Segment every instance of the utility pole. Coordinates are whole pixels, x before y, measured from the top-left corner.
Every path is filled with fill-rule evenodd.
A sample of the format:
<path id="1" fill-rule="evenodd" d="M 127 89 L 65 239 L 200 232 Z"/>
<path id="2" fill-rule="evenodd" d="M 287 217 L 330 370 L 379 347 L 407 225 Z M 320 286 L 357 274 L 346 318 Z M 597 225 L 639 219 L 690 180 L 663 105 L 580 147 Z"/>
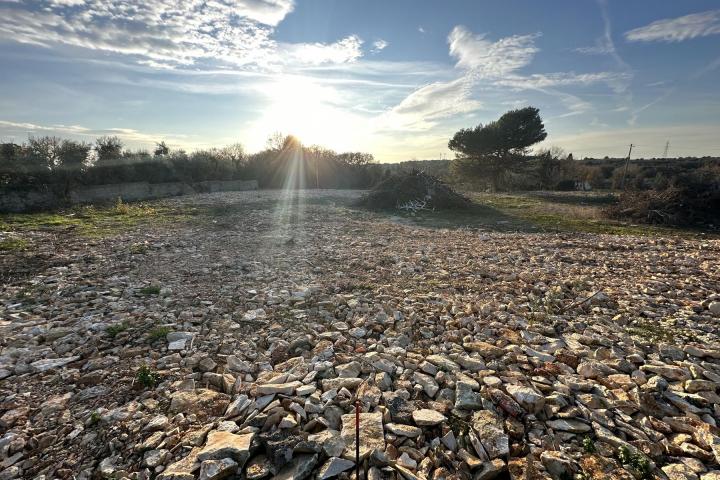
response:
<path id="1" fill-rule="evenodd" d="M 626 177 L 628 169 L 631 153 L 634 145 L 630 144 L 625 166 L 622 179 L 621 185 L 621 189 L 623 190 L 625 189 L 625 185 Z"/>
<path id="2" fill-rule="evenodd" d="M 664 150 L 663 157 L 665 159 L 667 159 L 669 147 L 670 144 L 669 139 L 666 143 Z"/>

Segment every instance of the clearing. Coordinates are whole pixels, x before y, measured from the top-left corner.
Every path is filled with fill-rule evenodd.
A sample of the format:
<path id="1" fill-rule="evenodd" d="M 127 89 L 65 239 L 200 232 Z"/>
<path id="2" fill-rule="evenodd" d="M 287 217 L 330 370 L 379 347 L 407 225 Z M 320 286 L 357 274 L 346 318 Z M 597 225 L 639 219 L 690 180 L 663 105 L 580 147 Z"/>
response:
<path id="1" fill-rule="evenodd" d="M 440 478 L 454 472 L 461 478 L 564 478 L 583 471 L 590 478 L 628 478 L 628 470 L 645 479 L 655 467 L 668 472 L 713 470 L 720 460 L 720 310 L 719 239 L 697 233 L 649 230 L 602 221 L 596 215 L 602 196 L 475 195 L 487 205 L 462 214 L 429 213 L 414 217 L 351 208 L 358 191 L 257 191 L 179 197 L 145 204 L 2 217 L 0 259 L 0 457 L 2 478 L 67 478 L 114 477 L 184 479 L 231 475 L 250 478 L 351 475 L 354 456 L 353 404 L 361 401 L 363 469 L 371 477 Z M 589 221 L 571 220 L 580 211 Z"/>

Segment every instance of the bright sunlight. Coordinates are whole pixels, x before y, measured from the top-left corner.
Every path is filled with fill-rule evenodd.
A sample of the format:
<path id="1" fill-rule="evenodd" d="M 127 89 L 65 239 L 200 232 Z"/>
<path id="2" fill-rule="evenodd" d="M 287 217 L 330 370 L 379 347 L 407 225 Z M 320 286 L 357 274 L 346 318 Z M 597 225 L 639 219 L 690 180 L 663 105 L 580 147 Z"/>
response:
<path id="1" fill-rule="evenodd" d="M 254 127 L 250 138 L 265 139 L 275 131 L 290 133 L 301 139 L 304 145 L 319 144 L 338 151 L 357 149 L 368 135 L 368 124 L 358 116 L 334 106 L 340 101 L 340 95 L 332 86 L 321 85 L 306 77 L 284 76 L 260 90 L 273 100 Z"/>

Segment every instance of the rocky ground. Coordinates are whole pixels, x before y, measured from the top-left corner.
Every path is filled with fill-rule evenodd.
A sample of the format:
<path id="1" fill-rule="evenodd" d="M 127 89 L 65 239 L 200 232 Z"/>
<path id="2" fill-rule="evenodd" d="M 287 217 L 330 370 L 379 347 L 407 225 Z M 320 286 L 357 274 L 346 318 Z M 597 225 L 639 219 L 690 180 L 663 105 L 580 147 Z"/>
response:
<path id="1" fill-rule="evenodd" d="M 34 246 L 30 253 L 5 253 L 2 265 L 10 271 L 0 291 L 0 478 L 255 479 L 351 478 L 355 476 L 355 404 L 360 405 L 360 475 L 365 478 L 452 479 L 630 479 L 635 478 L 720 479 L 720 301 L 720 240 L 420 228 L 394 218 L 346 208 L 353 193 L 309 193 L 298 202 L 283 200 L 277 192 L 244 192 L 188 197 L 159 202 L 167 206 L 202 206 L 208 216 L 145 225 L 106 238 L 90 239 L 71 232 L 41 229 L 22 233 Z"/>

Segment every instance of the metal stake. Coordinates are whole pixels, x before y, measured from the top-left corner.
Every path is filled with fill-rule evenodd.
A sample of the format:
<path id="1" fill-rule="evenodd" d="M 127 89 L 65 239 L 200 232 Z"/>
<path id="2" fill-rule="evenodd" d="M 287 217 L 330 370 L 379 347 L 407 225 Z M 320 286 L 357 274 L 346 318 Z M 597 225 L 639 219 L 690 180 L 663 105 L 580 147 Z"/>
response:
<path id="1" fill-rule="evenodd" d="M 356 446 L 355 450 L 356 462 L 356 480 L 360 480 L 360 424 L 360 401 L 356 399 L 355 406 L 355 434 Z"/>

